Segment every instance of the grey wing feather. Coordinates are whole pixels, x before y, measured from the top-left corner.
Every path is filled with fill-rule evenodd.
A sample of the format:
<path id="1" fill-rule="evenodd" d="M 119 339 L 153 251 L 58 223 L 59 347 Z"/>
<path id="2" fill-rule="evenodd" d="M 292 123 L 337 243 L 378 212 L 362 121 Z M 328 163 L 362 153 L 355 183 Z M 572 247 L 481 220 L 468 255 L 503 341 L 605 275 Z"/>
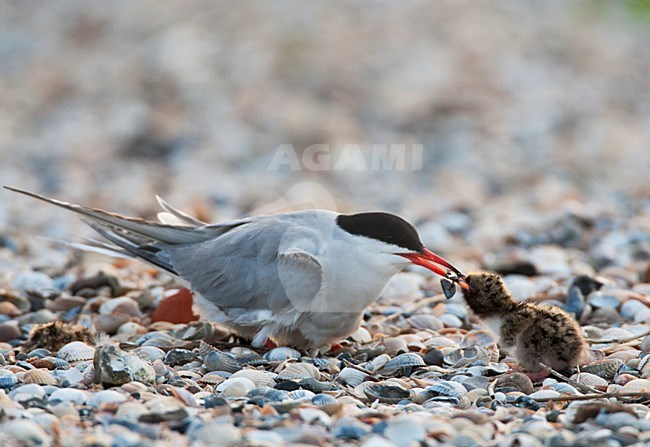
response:
<path id="1" fill-rule="evenodd" d="M 103 210 L 81 206 L 53 199 L 27 191 L 5 186 L 6 189 L 32 197 L 74 212 L 83 216 L 83 221 L 107 239 L 118 246 L 114 247 L 104 244 L 102 248 L 113 251 L 120 255 L 128 254 L 132 257 L 143 259 L 172 273 L 176 274 L 169 262 L 167 247 L 195 243 L 214 238 L 250 221 L 246 219 L 222 224 L 206 225 L 197 220 L 193 226 L 181 226 L 161 224 L 108 212 Z M 188 223 L 194 219 L 166 204 L 164 208 L 178 217 L 184 216 L 184 221 Z"/>
<path id="2" fill-rule="evenodd" d="M 179 275 L 190 282 L 192 289 L 200 293 L 203 297 L 223 310 L 227 310 L 232 318 L 246 318 L 247 311 L 256 309 L 272 311 L 278 313 L 295 309 L 304 311 L 321 289 L 322 283 L 322 268 L 316 259 L 308 253 L 291 249 L 280 252 L 279 248 L 283 232 L 288 230 L 281 222 L 268 223 L 259 221 L 240 228 L 234 229 L 215 240 L 208 240 L 202 243 L 170 248 L 170 263 Z"/>

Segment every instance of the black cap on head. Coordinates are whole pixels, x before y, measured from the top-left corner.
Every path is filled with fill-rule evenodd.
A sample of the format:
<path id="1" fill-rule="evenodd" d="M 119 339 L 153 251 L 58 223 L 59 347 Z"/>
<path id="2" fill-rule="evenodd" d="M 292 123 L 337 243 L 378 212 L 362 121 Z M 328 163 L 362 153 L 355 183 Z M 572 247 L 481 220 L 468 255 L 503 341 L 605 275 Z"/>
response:
<path id="1" fill-rule="evenodd" d="M 371 238 L 416 252 L 421 252 L 424 248 L 416 229 L 409 223 L 400 217 L 389 213 L 379 212 L 369 212 L 350 215 L 339 215 L 337 218 L 337 223 L 339 227 L 351 234 Z"/>

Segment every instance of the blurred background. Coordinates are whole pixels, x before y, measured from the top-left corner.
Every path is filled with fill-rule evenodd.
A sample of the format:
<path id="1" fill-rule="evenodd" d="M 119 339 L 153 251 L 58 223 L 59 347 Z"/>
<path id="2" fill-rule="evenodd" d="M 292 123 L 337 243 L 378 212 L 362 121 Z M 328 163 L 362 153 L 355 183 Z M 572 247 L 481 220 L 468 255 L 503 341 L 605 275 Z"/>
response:
<path id="1" fill-rule="evenodd" d="M 80 203 L 153 218 L 156 194 L 204 219 L 215 221 L 241 216 L 271 204 L 274 208 L 317 206 L 348 212 L 375 209 L 394 211 L 417 223 L 427 243 L 446 253 L 478 246 L 488 250 L 514 241 L 523 246 L 552 243 L 580 246 L 580 226 L 600 215 L 634 223 L 634 231 L 649 232 L 650 162 L 650 4 L 647 0 L 605 1 L 470 1 L 350 2 L 313 1 L 233 2 L 193 1 L 41 2 L 0 0 L 0 183 Z M 86 232 L 73 216 L 7 191 L 0 191 L 0 232 L 7 241 L 25 233 L 65 238 L 68 232 Z M 370 159 L 358 168 L 306 170 L 301 156 L 312 144 L 328 145 L 332 159 L 354 146 L 371 158 L 373 145 L 422 147 L 421 166 L 373 170 Z M 273 165 L 279 147 L 294 149 L 302 169 Z"/>

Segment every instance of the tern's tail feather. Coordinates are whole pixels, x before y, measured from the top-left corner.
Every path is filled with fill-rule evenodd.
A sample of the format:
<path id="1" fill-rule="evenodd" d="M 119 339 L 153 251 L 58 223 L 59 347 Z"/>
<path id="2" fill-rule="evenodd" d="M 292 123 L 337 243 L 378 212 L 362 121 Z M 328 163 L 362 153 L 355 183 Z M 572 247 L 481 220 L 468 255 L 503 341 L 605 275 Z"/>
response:
<path id="1" fill-rule="evenodd" d="M 201 242 L 212 236 L 217 235 L 233 227 L 225 226 L 207 226 L 203 223 L 173 208 L 159 199 L 164 209 L 179 221 L 180 225 L 163 224 L 125 216 L 98 209 L 86 207 L 56 200 L 27 191 L 5 186 L 6 189 L 26 195 L 69 210 L 81 215 L 86 223 L 107 239 L 118 246 L 110 249 L 117 253 L 143 259 L 170 272 L 175 273 L 169 262 L 169 256 L 164 246 Z M 109 251 L 109 245 L 102 245 L 103 249 Z"/>

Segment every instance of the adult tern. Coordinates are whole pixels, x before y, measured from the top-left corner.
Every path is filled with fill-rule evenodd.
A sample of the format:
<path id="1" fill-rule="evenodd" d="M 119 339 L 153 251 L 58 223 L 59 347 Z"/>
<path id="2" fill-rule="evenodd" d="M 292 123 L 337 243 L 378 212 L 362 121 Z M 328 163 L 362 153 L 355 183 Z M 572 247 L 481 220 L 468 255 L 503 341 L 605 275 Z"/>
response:
<path id="1" fill-rule="evenodd" d="M 358 329 L 365 309 L 376 300 L 391 277 L 410 264 L 422 266 L 439 275 L 453 279 L 461 286 L 467 288 L 467 284 L 457 279 L 463 275 L 446 260 L 425 248 L 415 228 L 401 217 L 383 212 L 370 212 L 346 215 L 324 210 L 312 210 L 256 216 L 215 224 L 206 224 L 170 206 L 158 196 L 157 200 L 164 211 L 158 215 L 160 222 L 153 222 L 60 201 L 22 190 L 6 187 L 10 190 L 27 195 L 80 214 L 83 220 L 112 244 L 101 244 L 99 248 L 108 253 L 140 259 L 169 273 L 194 292 L 194 308 L 202 318 L 222 325 L 241 336 L 251 339 L 253 346 L 261 346 L 269 342 L 301 348 L 323 348 L 346 337 Z"/>

